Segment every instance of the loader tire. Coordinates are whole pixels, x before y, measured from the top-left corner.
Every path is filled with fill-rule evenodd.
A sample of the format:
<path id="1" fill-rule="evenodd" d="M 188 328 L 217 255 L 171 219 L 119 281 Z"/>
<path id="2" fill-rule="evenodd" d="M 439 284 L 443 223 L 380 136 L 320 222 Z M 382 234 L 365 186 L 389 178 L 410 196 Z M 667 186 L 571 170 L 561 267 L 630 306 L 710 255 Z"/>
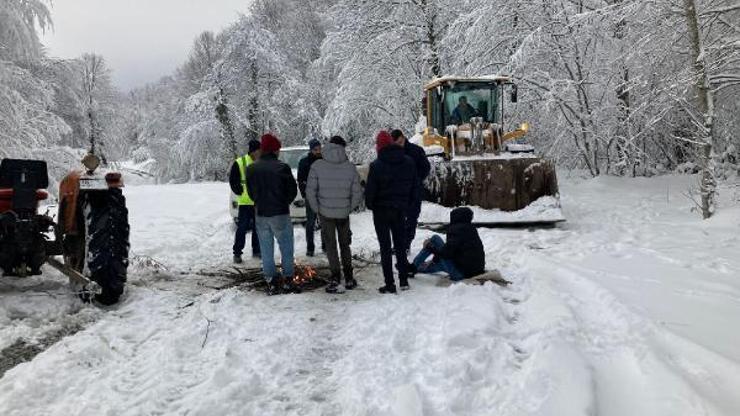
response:
<path id="1" fill-rule="evenodd" d="M 88 237 L 87 252 L 88 266 L 92 280 L 96 281 L 102 288 L 102 293 L 96 296 L 95 300 L 105 305 L 111 305 L 117 303 L 124 290 L 127 274 L 129 247 L 129 234 L 128 211 L 126 207 L 126 202 L 121 190 L 114 188 L 104 192 L 96 192 L 89 195 L 90 210 L 86 222 L 88 226 L 87 233 Z"/>

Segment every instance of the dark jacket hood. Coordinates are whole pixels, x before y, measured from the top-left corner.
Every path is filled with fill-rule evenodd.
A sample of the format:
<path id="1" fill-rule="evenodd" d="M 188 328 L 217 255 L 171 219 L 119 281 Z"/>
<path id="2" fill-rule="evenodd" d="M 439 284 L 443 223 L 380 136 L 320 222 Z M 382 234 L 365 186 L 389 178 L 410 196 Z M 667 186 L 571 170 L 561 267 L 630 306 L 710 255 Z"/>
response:
<path id="1" fill-rule="evenodd" d="M 474 215 L 473 211 L 467 207 L 460 207 L 452 210 L 450 214 L 450 224 L 468 224 L 472 223 Z"/>
<path id="2" fill-rule="evenodd" d="M 405 151 L 403 147 L 393 144 L 385 147 L 379 152 L 378 158 L 384 162 L 391 164 L 400 164 L 404 162 L 405 158 Z"/>

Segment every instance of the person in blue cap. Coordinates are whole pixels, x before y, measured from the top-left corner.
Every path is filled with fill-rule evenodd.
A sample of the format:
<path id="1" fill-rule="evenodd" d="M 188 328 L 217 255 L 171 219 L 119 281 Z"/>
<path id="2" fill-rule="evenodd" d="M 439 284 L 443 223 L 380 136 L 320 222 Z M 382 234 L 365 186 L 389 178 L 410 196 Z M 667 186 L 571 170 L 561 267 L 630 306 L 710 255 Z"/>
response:
<path id="1" fill-rule="evenodd" d="M 300 160 L 297 175 L 298 188 L 304 200 L 306 199 L 306 188 L 310 169 L 314 162 L 322 158 L 321 151 L 321 142 L 317 139 L 311 139 L 309 142 L 309 152 L 304 158 Z M 307 256 L 314 257 L 315 248 L 314 237 L 317 221 L 317 215 L 310 205 L 306 203 L 306 226 L 305 224 L 307 247 Z M 322 249 L 324 247 L 322 239 Z"/>

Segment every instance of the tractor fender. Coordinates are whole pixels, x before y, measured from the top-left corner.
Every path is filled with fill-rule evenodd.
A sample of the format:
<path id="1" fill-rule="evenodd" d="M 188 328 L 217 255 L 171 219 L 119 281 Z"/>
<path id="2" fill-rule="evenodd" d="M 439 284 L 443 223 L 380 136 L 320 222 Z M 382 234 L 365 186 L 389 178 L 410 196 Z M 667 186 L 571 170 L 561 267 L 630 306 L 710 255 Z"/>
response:
<path id="1" fill-rule="evenodd" d="M 83 172 L 78 170 L 70 172 L 60 183 L 59 192 L 59 204 L 60 208 L 59 215 L 59 223 L 62 227 L 64 235 L 76 235 L 78 231 L 77 220 L 77 210 L 78 206 L 77 202 L 79 197 L 80 187 L 80 178 Z"/>

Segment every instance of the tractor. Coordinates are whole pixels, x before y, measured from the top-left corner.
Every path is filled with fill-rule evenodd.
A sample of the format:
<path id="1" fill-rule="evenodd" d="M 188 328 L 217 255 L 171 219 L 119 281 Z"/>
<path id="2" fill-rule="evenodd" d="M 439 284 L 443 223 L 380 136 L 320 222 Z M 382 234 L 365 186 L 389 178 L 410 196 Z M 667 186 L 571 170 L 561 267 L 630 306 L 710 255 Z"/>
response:
<path id="1" fill-rule="evenodd" d="M 424 105 L 426 114 L 417 126 L 416 134 L 412 141 L 424 148 L 428 156 L 436 161 L 427 184 L 427 200 L 449 207 L 470 205 L 510 212 L 522 210 L 542 197 L 552 197 L 559 211 L 559 192 L 554 164 L 535 155 L 531 145 L 522 142 L 530 128 L 527 122 L 512 131 L 507 131 L 505 120 L 505 101 L 518 102 L 518 88 L 511 78 L 505 77 L 441 77 L 425 85 Z M 559 218 L 538 219 L 521 217 L 516 222 L 546 223 L 550 224 L 563 221 Z"/>
<path id="2" fill-rule="evenodd" d="M 47 213 L 39 213 L 40 204 L 49 197 L 48 191 L 49 181 L 46 162 L 37 160 L 3 159 L 0 163 L 0 267 L 6 276 L 25 277 L 31 275 L 41 275 L 44 263 L 52 266 L 68 277 L 75 291 L 85 301 L 93 300 L 104 305 L 116 304 L 123 292 L 127 274 L 129 247 L 129 235 L 128 212 L 122 191 L 123 183 L 121 175 L 115 172 L 103 173 L 99 171 L 100 159 L 89 153 L 83 160 L 84 168 L 70 172 L 60 183 L 57 222 Z"/>

